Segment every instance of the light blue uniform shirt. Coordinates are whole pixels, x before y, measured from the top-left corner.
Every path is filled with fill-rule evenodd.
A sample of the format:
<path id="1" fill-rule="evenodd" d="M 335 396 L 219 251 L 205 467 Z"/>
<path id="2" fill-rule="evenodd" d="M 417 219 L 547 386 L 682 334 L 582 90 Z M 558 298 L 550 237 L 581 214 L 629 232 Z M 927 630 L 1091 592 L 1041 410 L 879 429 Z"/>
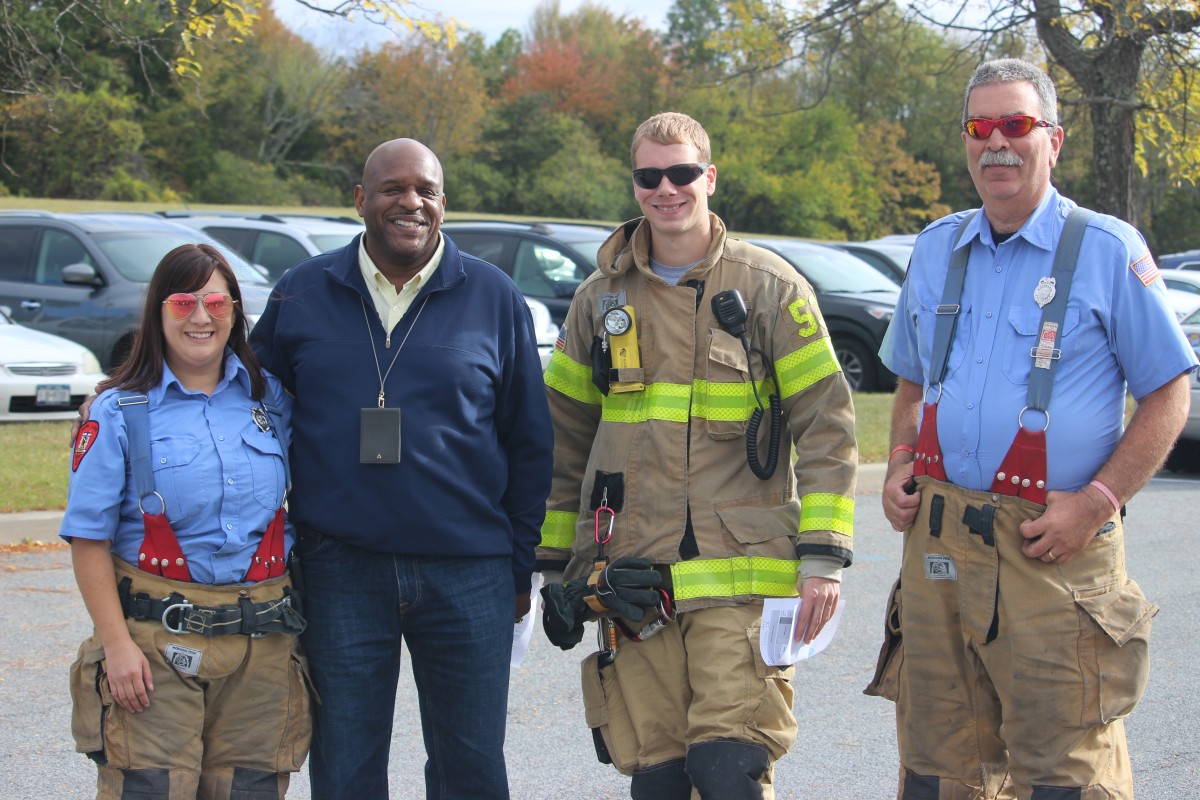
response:
<path id="1" fill-rule="evenodd" d="M 291 399 L 273 376 L 267 375 L 268 387 L 262 403 L 279 414 L 269 413 L 270 431 L 262 431 L 253 419 L 249 375 L 239 359 L 227 349 L 223 376 L 212 396 L 184 389 L 164 362 L 162 383 L 148 391 L 150 436 L 155 489 L 164 498 L 167 517 L 173 527 L 195 582 L 207 584 L 241 583 L 264 532 L 284 500 L 286 489 L 284 450 L 290 442 Z M 145 529 L 130 465 L 126 420 L 117 403 L 118 391 L 104 391 L 91 406 L 89 419 L 99 424 L 93 441 L 70 476 L 67 507 L 59 536 L 113 540 L 113 553 L 135 565 Z M 295 538 L 291 524 L 286 525 L 285 554 L 290 551 Z M 150 498 L 145 509 L 155 513 L 161 508 L 156 498 Z"/>
<path id="2" fill-rule="evenodd" d="M 1155 269 L 1142 236 L 1128 224 L 1109 216 L 1096 214 L 1085 231 L 1058 345 L 1063 355 L 1055 371 L 1047 434 L 1048 489 L 1074 492 L 1088 483 L 1110 456 L 1122 433 L 1126 386 L 1139 399 L 1196 366 L 1197 360 L 1169 306 L 1162 279 L 1143 283 L 1141 275 L 1153 276 Z M 1029 351 L 1036 345 L 1042 312 L 1033 296 L 1040 279 L 1051 274 L 1054 253 L 1067 215 L 1077 205 L 1052 188 L 1019 231 L 997 246 L 983 211 L 970 222 L 958 247 L 971 247 L 958 320 L 936 416 L 946 475 L 952 483 L 973 490 L 987 490 L 1018 430 L 1018 417 L 1025 406 L 1032 360 Z M 940 303 L 961 212 L 932 223 L 918 238 L 894 316 L 880 349 L 881 359 L 896 375 L 925 386 L 932 352 L 936 308 Z M 1025 426 L 1038 431 L 1047 423 L 1044 414 L 1025 412 Z M 938 397 L 937 387 L 925 391 L 930 402 Z"/>

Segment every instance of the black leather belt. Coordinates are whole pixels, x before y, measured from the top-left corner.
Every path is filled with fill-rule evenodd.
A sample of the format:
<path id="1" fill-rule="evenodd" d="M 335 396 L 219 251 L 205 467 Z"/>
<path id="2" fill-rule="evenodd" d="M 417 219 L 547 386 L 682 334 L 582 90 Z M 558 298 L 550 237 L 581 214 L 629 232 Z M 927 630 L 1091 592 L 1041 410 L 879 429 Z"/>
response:
<path id="1" fill-rule="evenodd" d="M 203 606 L 192 604 L 182 595 L 176 592 L 161 600 L 142 592 L 132 594 L 130 577 L 125 577 L 118 583 L 118 593 L 124 615 L 136 621 L 152 620 L 161 622 L 167 630 L 177 634 L 192 634 L 210 637 L 236 634 L 258 637 L 271 633 L 298 635 L 305 629 L 306 623 L 301 610 L 299 596 L 290 586 L 283 588 L 283 597 L 255 604 L 245 597 L 239 598 L 237 605 L 215 606 Z"/>

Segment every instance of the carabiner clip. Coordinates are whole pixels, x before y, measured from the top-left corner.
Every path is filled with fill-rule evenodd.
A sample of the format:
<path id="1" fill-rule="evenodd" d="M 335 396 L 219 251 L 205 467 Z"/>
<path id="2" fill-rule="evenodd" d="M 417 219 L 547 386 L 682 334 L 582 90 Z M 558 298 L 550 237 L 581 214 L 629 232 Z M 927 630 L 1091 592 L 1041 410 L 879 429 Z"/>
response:
<path id="1" fill-rule="evenodd" d="M 606 505 L 602 504 L 595 512 L 595 540 L 597 544 L 604 544 L 608 543 L 612 536 L 616 513 L 615 511 Z M 607 529 L 605 535 L 601 537 L 601 515 L 605 513 L 609 514 Z"/>

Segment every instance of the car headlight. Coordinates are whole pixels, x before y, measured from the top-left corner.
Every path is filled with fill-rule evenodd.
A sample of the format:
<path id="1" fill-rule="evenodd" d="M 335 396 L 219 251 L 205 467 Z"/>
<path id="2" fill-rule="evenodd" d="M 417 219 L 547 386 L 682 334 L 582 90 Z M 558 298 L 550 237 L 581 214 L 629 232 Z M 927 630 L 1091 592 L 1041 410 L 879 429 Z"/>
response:
<path id="1" fill-rule="evenodd" d="M 874 318 L 886 322 L 890 322 L 894 313 L 894 307 L 886 306 L 869 306 L 864 310 Z"/>
<path id="2" fill-rule="evenodd" d="M 86 350 L 82 359 L 82 368 L 84 374 L 94 374 L 102 372 L 102 368 L 100 363 L 94 354 L 90 350 Z"/>

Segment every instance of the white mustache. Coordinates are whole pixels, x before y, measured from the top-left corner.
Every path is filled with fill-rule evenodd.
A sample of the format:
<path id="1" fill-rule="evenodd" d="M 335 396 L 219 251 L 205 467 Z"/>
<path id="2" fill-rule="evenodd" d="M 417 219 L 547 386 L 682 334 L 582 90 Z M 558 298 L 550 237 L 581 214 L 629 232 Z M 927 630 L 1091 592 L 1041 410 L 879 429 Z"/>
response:
<path id="1" fill-rule="evenodd" d="M 995 166 L 1000 166 L 1019 167 L 1023 165 L 1023 159 L 1013 151 L 1009 150 L 1000 150 L 998 151 L 986 150 L 980 155 L 978 162 L 980 168 Z"/>

